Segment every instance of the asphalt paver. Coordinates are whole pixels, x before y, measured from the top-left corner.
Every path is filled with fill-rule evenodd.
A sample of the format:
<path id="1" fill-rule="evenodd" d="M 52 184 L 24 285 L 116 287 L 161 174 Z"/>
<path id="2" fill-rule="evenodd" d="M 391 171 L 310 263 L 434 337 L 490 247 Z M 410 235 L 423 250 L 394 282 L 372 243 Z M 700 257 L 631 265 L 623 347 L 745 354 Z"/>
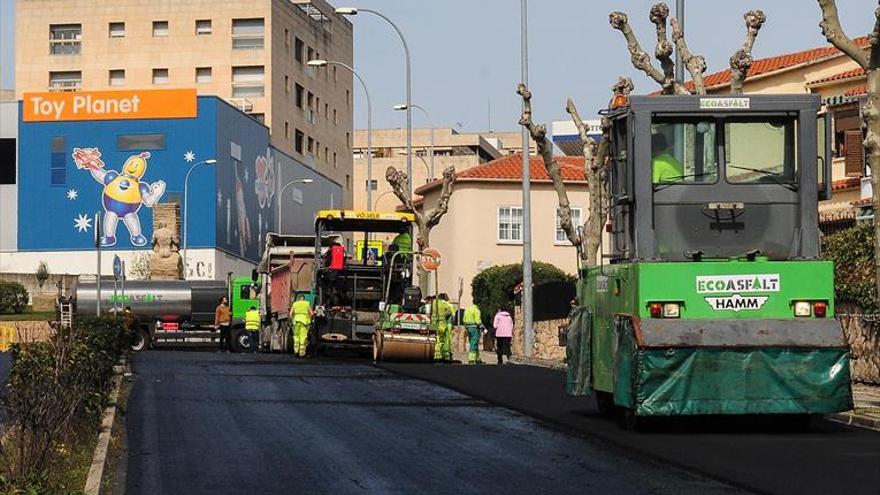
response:
<path id="1" fill-rule="evenodd" d="M 738 488 L 656 462 L 636 460 L 608 449 L 601 443 L 563 433 L 531 417 L 443 387 L 377 368 L 364 361 L 299 361 L 280 355 L 236 355 L 199 352 L 151 351 L 133 356 L 134 381 L 125 416 L 128 448 L 125 486 L 127 494 L 309 494 L 382 493 L 459 494 L 582 493 L 667 494 L 742 493 Z"/>
<path id="2" fill-rule="evenodd" d="M 813 420 L 809 431 L 797 431 L 783 418 L 738 417 L 734 418 L 683 418 L 649 423 L 644 431 L 627 431 L 621 428 L 618 420 L 601 416 L 590 398 L 567 396 L 564 392 L 564 375 L 562 371 L 530 366 L 461 366 L 390 363 L 381 365 L 385 369 L 445 386 L 470 396 L 501 405 L 556 425 L 569 432 L 579 432 L 588 438 L 605 440 L 611 446 L 687 469 L 755 491 L 782 494 L 824 494 L 835 493 L 876 495 L 880 490 L 880 433 L 842 425 L 818 418 Z"/>

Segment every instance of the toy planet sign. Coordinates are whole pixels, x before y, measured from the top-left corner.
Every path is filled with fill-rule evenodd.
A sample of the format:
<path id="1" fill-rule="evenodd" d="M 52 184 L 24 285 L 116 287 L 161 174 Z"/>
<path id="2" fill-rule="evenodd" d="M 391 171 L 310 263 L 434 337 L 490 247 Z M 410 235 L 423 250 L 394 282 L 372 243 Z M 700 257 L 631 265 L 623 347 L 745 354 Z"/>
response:
<path id="1" fill-rule="evenodd" d="M 141 119 L 195 118 L 197 114 L 197 97 L 195 89 L 164 89 L 156 90 L 85 91 L 24 93 L 22 103 L 22 122 L 46 122 Z"/>

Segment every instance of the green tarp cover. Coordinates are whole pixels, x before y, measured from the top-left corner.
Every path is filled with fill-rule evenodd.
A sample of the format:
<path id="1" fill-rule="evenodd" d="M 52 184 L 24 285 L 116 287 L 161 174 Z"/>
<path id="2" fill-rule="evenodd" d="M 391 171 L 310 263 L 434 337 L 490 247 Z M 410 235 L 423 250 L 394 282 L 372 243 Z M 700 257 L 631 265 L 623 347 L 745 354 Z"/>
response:
<path id="1" fill-rule="evenodd" d="M 739 348 L 735 349 L 713 348 L 626 349 L 617 348 L 621 357 L 615 389 L 615 402 L 631 408 L 634 401 L 639 415 L 742 414 L 807 413 L 824 414 L 852 409 L 849 357 L 847 348 Z M 627 359 L 632 360 L 627 367 L 623 361 Z M 636 376 L 626 376 L 627 369 Z M 618 396 L 618 390 L 626 395 Z"/>
<path id="2" fill-rule="evenodd" d="M 632 368 L 639 365 L 640 361 L 637 356 L 638 350 L 634 338 L 632 322 L 629 318 L 617 318 L 614 325 L 616 334 L 613 367 L 614 400 L 616 404 L 628 408 L 632 408 L 634 403 L 634 391 L 637 384 L 633 382 L 639 375 L 639 371 Z"/>
<path id="3" fill-rule="evenodd" d="M 589 309 L 582 307 L 577 307 L 572 310 L 569 319 L 569 324 L 566 335 L 566 392 L 573 396 L 589 396 L 591 392 L 591 324 L 592 318 Z"/>

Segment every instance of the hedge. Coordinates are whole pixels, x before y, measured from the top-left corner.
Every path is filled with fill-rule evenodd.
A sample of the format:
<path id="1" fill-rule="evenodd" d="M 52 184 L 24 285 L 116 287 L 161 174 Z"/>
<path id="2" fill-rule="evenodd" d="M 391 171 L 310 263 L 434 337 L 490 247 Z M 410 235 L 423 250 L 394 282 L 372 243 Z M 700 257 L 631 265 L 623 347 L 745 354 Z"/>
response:
<path id="1" fill-rule="evenodd" d="M 471 284 L 473 301 L 480 307 L 484 322 L 487 326 L 496 312 L 501 308 L 505 308 L 512 313 L 515 300 L 514 290 L 522 281 L 522 264 L 511 264 L 494 266 L 487 268 L 474 277 Z M 540 262 L 533 262 L 533 286 L 552 281 L 576 282 L 576 278 L 551 264 Z"/>
<path id="2" fill-rule="evenodd" d="M 875 284 L 875 273 L 873 235 L 873 226 L 869 224 L 854 227 L 823 237 L 823 254 L 825 259 L 832 260 L 835 266 L 835 302 L 840 303 L 855 303 L 862 307 L 865 312 L 876 312 L 880 307 L 877 303 Z"/>
<path id="3" fill-rule="evenodd" d="M 0 314 L 19 314 L 23 312 L 27 306 L 29 297 L 27 291 L 22 284 L 15 282 L 0 281 Z"/>

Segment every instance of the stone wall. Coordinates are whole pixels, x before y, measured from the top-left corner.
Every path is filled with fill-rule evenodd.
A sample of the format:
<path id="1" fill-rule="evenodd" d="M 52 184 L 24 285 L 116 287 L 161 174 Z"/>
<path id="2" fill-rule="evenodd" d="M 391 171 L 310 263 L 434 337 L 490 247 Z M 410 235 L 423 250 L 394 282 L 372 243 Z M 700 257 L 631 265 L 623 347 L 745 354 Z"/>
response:
<path id="1" fill-rule="evenodd" d="M 839 304 L 836 308 L 836 313 L 851 316 L 839 317 L 848 343 L 851 347 L 851 369 L 853 381 L 869 384 L 880 385 L 880 321 L 874 321 L 875 315 L 858 316 L 864 312 L 859 307 L 848 304 Z"/>
<path id="2" fill-rule="evenodd" d="M 0 332 L 3 336 L 3 340 L 5 344 L 43 342 L 48 341 L 54 331 L 48 321 L 18 321 L 14 322 L 0 322 Z M 12 341 L 8 342 L 9 329 L 12 329 Z"/>
<path id="3" fill-rule="evenodd" d="M 44 283 L 41 288 L 38 284 L 35 273 L 0 273 L 0 280 L 8 282 L 16 282 L 22 284 L 28 292 L 29 298 L 29 304 L 33 307 L 33 311 L 53 311 L 55 308 L 55 300 L 58 291 L 55 283 L 62 282 L 62 287 L 65 292 L 75 284 L 76 276 L 63 274 L 50 274 L 49 278 Z M 50 271 L 53 268 L 49 266 Z"/>
<path id="4" fill-rule="evenodd" d="M 535 335 L 535 342 L 532 357 L 544 360 L 562 363 L 565 357 L 565 348 L 559 346 L 558 333 L 559 325 L 568 325 L 568 318 L 533 322 L 533 326 Z M 524 335 L 522 323 L 523 319 L 522 310 L 522 306 L 515 306 L 514 329 L 512 343 L 512 352 L 514 356 L 524 356 Z"/>

